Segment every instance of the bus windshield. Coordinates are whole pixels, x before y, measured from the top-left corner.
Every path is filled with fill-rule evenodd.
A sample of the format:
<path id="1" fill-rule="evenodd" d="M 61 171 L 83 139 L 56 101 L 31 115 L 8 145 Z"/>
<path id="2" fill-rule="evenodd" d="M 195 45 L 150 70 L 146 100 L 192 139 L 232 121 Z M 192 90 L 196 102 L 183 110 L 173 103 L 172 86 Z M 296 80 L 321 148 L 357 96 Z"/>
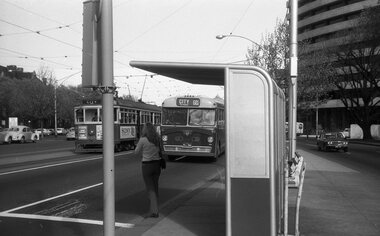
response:
<path id="1" fill-rule="evenodd" d="M 162 124 L 165 125 L 186 125 L 187 123 L 187 109 L 183 109 L 173 108 L 171 109 L 163 109 L 162 112 Z"/>
<path id="2" fill-rule="evenodd" d="M 215 123 L 215 110 L 213 109 L 193 109 L 173 108 L 165 108 L 167 109 L 163 109 L 162 114 L 163 114 L 162 123 L 164 125 L 187 125 L 187 121 L 189 122 L 188 125 L 198 126 L 207 125 L 214 125 Z"/>
<path id="3" fill-rule="evenodd" d="M 215 121 L 215 110 L 207 109 L 189 109 L 189 125 L 214 125 Z"/>

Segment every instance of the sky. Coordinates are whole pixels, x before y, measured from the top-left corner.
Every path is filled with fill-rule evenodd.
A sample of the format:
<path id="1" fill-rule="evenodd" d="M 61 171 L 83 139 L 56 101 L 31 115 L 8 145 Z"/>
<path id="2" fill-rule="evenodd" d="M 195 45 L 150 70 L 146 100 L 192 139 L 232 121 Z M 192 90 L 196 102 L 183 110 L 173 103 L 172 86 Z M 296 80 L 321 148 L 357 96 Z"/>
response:
<path id="1" fill-rule="evenodd" d="M 165 98 L 178 95 L 200 95 L 212 97 L 224 97 L 224 88 L 220 86 L 195 85 L 150 73 L 128 66 L 131 60 L 187 62 L 216 63 L 244 63 L 246 53 L 248 48 L 252 46 L 250 40 L 234 37 L 228 37 L 220 40 L 216 39 L 216 35 L 225 34 L 230 34 L 242 36 L 259 43 L 264 35 L 274 30 L 277 21 L 285 19 L 286 11 L 286 0 L 281 0 L 113 0 L 113 37 L 114 59 L 114 82 L 120 95 L 132 95 L 148 103 L 153 103 L 160 105 Z M 83 0 L 0 0 L 0 62 L 1 66 L 14 65 L 23 68 L 26 73 L 43 69 L 52 71 L 58 85 L 72 85 L 76 86 L 81 84 Z"/>

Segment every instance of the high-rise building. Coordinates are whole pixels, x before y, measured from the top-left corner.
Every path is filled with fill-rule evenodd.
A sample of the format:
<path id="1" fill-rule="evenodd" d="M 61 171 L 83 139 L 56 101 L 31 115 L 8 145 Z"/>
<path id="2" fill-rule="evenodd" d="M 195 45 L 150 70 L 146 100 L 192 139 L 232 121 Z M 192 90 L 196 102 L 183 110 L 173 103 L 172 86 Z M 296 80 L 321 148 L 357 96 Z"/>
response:
<path id="1" fill-rule="evenodd" d="M 319 50 L 323 48 L 330 48 L 339 46 L 342 42 L 343 33 L 354 26 L 364 9 L 375 6 L 380 5 L 380 0 L 298 0 L 298 41 L 307 41 L 309 46 L 308 48 L 309 52 Z M 342 130 L 353 122 L 350 118 L 349 113 L 339 97 L 333 96 L 334 97 L 318 107 L 318 118 L 319 128 L 332 131 Z M 299 110 L 299 116 L 296 120 L 305 122 L 305 128 L 309 130 L 314 130 L 316 126 L 316 114 Z"/>

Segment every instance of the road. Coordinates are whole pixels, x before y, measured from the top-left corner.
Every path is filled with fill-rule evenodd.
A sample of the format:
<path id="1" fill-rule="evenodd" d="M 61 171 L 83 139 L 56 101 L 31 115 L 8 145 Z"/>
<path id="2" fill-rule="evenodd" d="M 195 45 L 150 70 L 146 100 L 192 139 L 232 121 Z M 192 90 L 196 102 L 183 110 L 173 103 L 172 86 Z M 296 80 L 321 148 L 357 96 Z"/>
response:
<path id="1" fill-rule="evenodd" d="M 73 142 L 62 139 L 47 138 L 36 144 L 22 144 L 0 145 L 0 229 L 1 235 L 103 235 L 102 229 L 103 207 L 102 158 L 100 154 L 73 154 Z M 141 235 L 155 225 L 159 220 L 153 219 L 145 220 L 141 217 L 147 210 L 148 204 L 141 176 L 139 160 L 130 152 L 115 153 L 116 218 L 117 226 L 117 235 Z M 187 157 L 176 162 L 169 162 L 160 179 L 160 203 L 161 215 L 168 215 L 175 210 L 177 205 L 194 195 L 200 189 L 206 188 L 211 178 L 219 178 L 220 182 L 224 182 L 225 160 L 223 156 L 216 162 L 212 163 L 196 158 Z M 380 147 L 351 143 L 349 152 L 324 152 L 318 151 L 314 139 L 298 139 L 297 144 L 297 149 L 309 158 L 314 158 L 318 161 L 327 160 L 357 171 L 360 175 L 375 178 L 380 177 Z M 306 195 L 303 204 L 308 204 Z M 376 196 L 376 192 L 370 193 Z"/>
<path id="2" fill-rule="evenodd" d="M 349 149 L 347 153 L 334 151 L 328 151 L 326 152 L 322 151 L 318 151 L 315 138 L 305 139 L 307 138 L 299 138 L 297 141 L 297 149 L 301 149 L 321 157 L 346 166 L 364 173 L 373 174 L 380 174 L 380 146 L 370 145 L 366 145 L 358 143 L 349 140 Z"/>
<path id="3" fill-rule="evenodd" d="M 103 203 L 103 185 L 102 158 L 101 154 L 73 154 L 73 141 L 65 141 L 62 137 L 57 140 L 53 138 L 47 138 L 36 144 L 22 144 L 0 145 L 0 232 L 7 232 L 7 235 L 102 235 Z M 142 217 L 148 210 L 148 204 L 142 179 L 140 160 L 130 151 L 115 154 L 115 205 L 117 228 L 128 231 L 130 227 L 142 221 Z M 176 162 L 170 162 L 162 173 L 160 180 L 160 206 L 163 214 L 168 214 L 177 201 L 206 184 L 212 177 L 223 178 L 224 174 L 224 156 L 216 162 L 210 162 L 195 158 L 188 157 Z M 152 225 L 147 225 L 143 227 L 134 227 L 131 231 L 135 235 L 140 235 Z"/>

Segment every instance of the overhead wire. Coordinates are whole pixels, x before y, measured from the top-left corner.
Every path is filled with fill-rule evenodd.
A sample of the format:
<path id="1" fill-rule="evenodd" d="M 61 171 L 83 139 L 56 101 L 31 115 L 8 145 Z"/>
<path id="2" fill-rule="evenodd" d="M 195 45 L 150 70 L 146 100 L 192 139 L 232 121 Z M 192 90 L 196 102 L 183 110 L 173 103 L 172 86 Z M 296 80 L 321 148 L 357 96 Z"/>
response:
<path id="1" fill-rule="evenodd" d="M 58 39 L 52 37 L 41 33 L 42 32 L 32 30 L 22 26 L 12 23 L 2 19 L 0 19 L 0 21 L 6 23 L 15 27 L 17 27 L 37 34 L 50 39 L 61 43 L 72 47 L 75 48 L 82 50 L 82 48 L 78 46 L 72 44 Z"/>
<path id="2" fill-rule="evenodd" d="M 43 57 L 37 57 L 33 56 L 23 53 L 8 49 L 2 48 L 0 46 L 0 50 L 2 50 L 10 52 L 14 54 L 22 55 L 24 59 L 30 59 L 34 60 L 43 61 L 59 65 L 66 67 L 68 67 L 68 69 L 72 69 L 76 68 L 65 64 L 56 62 L 49 60 L 47 60 Z"/>
<path id="3" fill-rule="evenodd" d="M 233 34 L 236 29 L 239 25 L 242 20 L 245 16 L 253 3 L 256 0 L 252 0 L 248 6 L 245 10 L 243 14 L 237 22 L 230 33 L 230 35 Z M 213 62 L 215 58 L 218 55 L 225 45 L 228 39 L 228 37 L 227 37 L 219 48 L 215 54 L 212 59 Z"/>
<path id="4" fill-rule="evenodd" d="M 49 31 L 58 30 L 70 27 L 69 25 L 66 25 L 62 26 L 55 27 L 44 29 L 33 31 L 27 30 L 29 31 L 21 32 L 5 34 L 1 34 L 0 37 L 7 36 L 20 35 L 25 34 L 29 34 L 37 32 L 45 32 Z M 8 23 L 7 21 L 6 23 Z"/>
<path id="5" fill-rule="evenodd" d="M 118 48 L 115 52 L 119 52 L 122 49 L 128 46 L 144 35 L 146 34 L 153 29 L 159 25 L 164 22 L 177 13 L 188 5 L 193 0 L 190 0 L 186 2 L 178 8 L 176 9 L 171 13 L 159 21 L 155 24 L 153 25 L 143 32 L 130 41 L 123 45 Z"/>
<path id="6" fill-rule="evenodd" d="M 65 24 L 54 19 L 52 19 L 43 15 L 37 13 L 18 5 L 6 0 L 2 0 L 6 3 L 20 9 L 25 11 L 31 14 L 35 15 L 51 22 L 58 23 L 60 25 L 71 25 L 80 23 L 83 21 L 79 21 L 69 24 Z M 81 32 L 77 31 L 74 29 L 70 27 L 71 30 L 77 33 L 81 34 Z"/>

